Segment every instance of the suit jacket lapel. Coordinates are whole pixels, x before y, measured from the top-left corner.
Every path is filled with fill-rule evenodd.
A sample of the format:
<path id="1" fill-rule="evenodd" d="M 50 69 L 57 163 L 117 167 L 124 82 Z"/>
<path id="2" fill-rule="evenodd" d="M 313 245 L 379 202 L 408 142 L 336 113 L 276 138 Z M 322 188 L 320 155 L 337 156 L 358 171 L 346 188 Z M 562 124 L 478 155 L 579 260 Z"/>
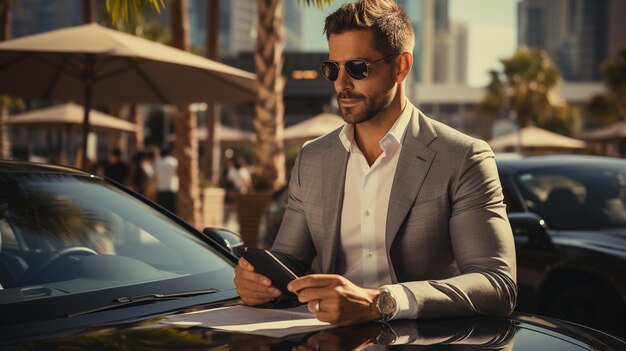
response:
<path id="1" fill-rule="evenodd" d="M 324 164 L 322 176 L 323 206 L 323 234 L 324 238 L 323 249 L 318 258 L 321 264 L 322 272 L 330 272 L 334 271 L 335 266 L 342 208 L 347 163 L 349 154 L 341 143 L 337 133 L 336 141 L 329 143 L 328 151 L 326 154 L 328 157 L 328 162 Z"/>
<path id="2" fill-rule="evenodd" d="M 399 158 L 390 196 L 386 227 L 386 247 L 388 253 L 399 230 L 414 202 L 418 194 L 436 154 L 428 145 L 437 137 L 432 124 L 414 107 L 412 118 L 409 123 Z"/>

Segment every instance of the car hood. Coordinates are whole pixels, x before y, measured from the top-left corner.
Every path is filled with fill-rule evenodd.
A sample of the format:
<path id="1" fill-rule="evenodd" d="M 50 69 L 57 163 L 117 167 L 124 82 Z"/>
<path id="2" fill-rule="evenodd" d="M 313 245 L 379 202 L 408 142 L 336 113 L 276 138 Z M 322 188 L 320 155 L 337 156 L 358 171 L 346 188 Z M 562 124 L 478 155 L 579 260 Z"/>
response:
<path id="1" fill-rule="evenodd" d="M 442 345 L 460 345 L 471 346 L 475 350 L 512 349 L 519 350 L 535 350 L 539 344 L 548 349 L 596 349 L 615 350 L 624 349 L 626 343 L 619 339 L 591 329 L 555 320 L 520 313 L 516 313 L 509 318 L 475 317 L 425 320 L 417 321 L 394 321 L 387 325 L 371 323 L 348 327 L 336 328 L 304 335 L 296 335 L 282 339 L 246 334 L 229 333 L 197 327 L 186 328 L 158 323 L 165 317 L 129 324 L 91 328 L 64 335 L 23 342 L 19 344 L 5 345 L 4 350 L 79 349 L 142 350 L 167 349 L 203 350 L 210 349 L 251 350 L 276 349 L 289 349 L 301 345 L 321 350 L 332 349 L 348 350 L 371 347 L 377 344 L 401 344 L 410 349 L 440 349 Z"/>
<path id="2" fill-rule="evenodd" d="M 622 259 L 626 259 L 626 228 L 624 229 L 610 229 L 595 231 L 571 231 L 567 230 L 559 231 L 551 231 L 552 239 L 555 244 L 571 246 L 602 252 Z"/>

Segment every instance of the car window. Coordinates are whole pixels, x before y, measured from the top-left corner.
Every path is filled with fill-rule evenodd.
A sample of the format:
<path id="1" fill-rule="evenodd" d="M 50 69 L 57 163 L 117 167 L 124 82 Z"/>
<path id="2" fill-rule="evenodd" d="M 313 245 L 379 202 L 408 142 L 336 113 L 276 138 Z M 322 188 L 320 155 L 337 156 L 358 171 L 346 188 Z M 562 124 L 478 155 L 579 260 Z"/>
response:
<path id="1" fill-rule="evenodd" d="M 44 286 L 56 292 L 73 293 L 172 279 L 232 268 L 231 263 L 183 227 L 147 204 L 112 185 L 95 177 L 79 177 L 50 174 L 0 174 L 0 282 L 4 289 L 0 291 L 0 304 L 25 297 L 23 293 L 12 295 L 11 290 L 35 286 Z"/>
<path id="2" fill-rule="evenodd" d="M 626 170 L 617 168 L 607 168 L 583 166 L 579 167 L 558 167 L 521 173 L 517 175 L 516 182 L 529 210 L 536 213 L 546 220 L 550 228 L 574 230 L 621 228 L 626 227 Z"/>

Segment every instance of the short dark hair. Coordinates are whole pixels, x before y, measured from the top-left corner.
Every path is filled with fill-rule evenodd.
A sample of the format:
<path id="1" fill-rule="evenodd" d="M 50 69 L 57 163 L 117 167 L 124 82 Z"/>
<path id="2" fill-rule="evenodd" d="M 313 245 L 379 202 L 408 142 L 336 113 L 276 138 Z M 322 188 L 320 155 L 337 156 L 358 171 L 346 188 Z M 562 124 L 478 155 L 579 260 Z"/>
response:
<path id="1" fill-rule="evenodd" d="M 348 3 L 344 4 L 338 9 L 327 17 L 325 21 L 324 32 L 329 40 L 331 34 L 339 34 L 353 30 L 372 30 L 374 35 L 373 45 L 374 49 L 383 53 L 389 53 L 412 52 L 415 40 L 413 28 L 404 10 L 392 0 L 359 0 L 354 3 Z"/>

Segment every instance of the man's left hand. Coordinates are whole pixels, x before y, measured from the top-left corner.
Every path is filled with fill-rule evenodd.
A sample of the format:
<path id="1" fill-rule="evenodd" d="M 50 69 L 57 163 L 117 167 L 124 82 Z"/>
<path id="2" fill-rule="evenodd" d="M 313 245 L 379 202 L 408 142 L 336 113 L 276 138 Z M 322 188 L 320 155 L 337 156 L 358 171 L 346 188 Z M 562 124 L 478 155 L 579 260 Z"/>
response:
<path id="1" fill-rule="evenodd" d="M 342 276 L 327 274 L 313 274 L 298 278 L 289 283 L 288 289 L 297 294 L 300 302 L 307 303 L 310 311 L 315 315 L 318 320 L 338 325 L 350 325 L 375 320 L 381 317 L 375 303 L 377 297 L 380 293 L 380 289 L 368 289 L 359 287 Z"/>

